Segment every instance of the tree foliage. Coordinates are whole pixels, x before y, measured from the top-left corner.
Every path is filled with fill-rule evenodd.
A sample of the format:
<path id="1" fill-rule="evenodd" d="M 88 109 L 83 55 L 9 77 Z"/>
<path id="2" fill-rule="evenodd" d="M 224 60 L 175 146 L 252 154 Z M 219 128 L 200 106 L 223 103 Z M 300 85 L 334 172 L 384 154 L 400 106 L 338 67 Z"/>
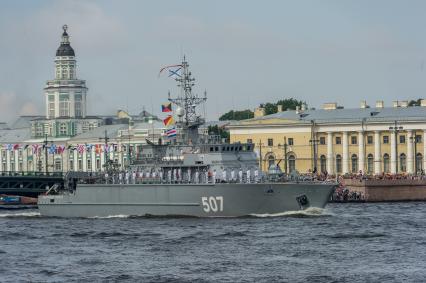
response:
<path id="1" fill-rule="evenodd" d="M 237 111 L 231 110 L 221 116 L 220 116 L 219 120 L 221 121 L 234 120 L 240 120 L 249 119 L 254 117 L 254 112 L 250 111 L 252 110 L 246 109 L 248 110 Z"/>
<path id="2" fill-rule="evenodd" d="M 272 114 L 277 113 L 278 109 L 278 105 L 282 105 L 282 110 L 295 110 L 297 106 L 301 107 L 303 104 L 307 104 L 303 101 L 292 98 L 288 98 L 277 101 L 276 103 L 272 103 L 268 102 L 259 106 L 264 107 L 265 111 L 265 115 L 268 115 Z M 219 117 L 219 121 L 232 120 L 240 120 L 249 119 L 254 117 L 254 112 L 248 110 L 237 111 L 231 110 Z"/>
<path id="3" fill-rule="evenodd" d="M 421 106 L 421 101 L 422 99 L 420 98 L 416 100 L 410 100 L 408 104 L 408 106 Z"/>
<path id="4" fill-rule="evenodd" d="M 226 139 L 229 140 L 230 135 L 228 131 L 227 131 L 223 128 L 219 127 L 216 125 L 212 126 L 208 126 L 208 131 L 209 135 L 216 135 Z"/>

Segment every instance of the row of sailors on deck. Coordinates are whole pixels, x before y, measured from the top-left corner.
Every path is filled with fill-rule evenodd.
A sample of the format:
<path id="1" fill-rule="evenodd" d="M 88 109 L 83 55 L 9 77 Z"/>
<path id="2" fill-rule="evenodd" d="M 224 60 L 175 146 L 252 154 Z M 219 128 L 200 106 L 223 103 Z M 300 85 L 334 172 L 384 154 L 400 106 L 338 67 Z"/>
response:
<path id="1" fill-rule="evenodd" d="M 176 183 L 191 183 L 195 184 L 204 183 L 259 183 L 263 177 L 257 168 L 244 170 L 240 168 L 238 170 L 234 169 L 206 170 L 192 170 L 189 168 L 183 171 L 181 168 L 170 169 L 155 171 L 125 171 L 116 173 L 111 175 L 105 172 L 105 183 L 122 184 L 135 184 L 147 182 Z"/>

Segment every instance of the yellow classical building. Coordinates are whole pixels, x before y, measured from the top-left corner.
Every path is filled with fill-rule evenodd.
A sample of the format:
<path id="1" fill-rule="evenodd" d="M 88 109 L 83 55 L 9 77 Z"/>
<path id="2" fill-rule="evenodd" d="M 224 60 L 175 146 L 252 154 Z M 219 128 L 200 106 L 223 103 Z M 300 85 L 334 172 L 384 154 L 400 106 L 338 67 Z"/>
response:
<path id="1" fill-rule="evenodd" d="M 311 172 L 315 170 L 332 174 L 357 173 L 361 171 L 370 174 L 380 174 L 384 172 L 395 173 L 408 173 L 412 174 L 422 172 L 426 165 L 426 142 L 426 100 L 421 100 L 421 106 L 408 106 L 408 101 L 394 101 L 392 107 L 384 107 L 383 101 L 377 101 L 375 107 L 369 107 L 364 100 L 359 108 L 353 109 L 345 109 L 334 103 L 325 103 L 322 109 L 307 109 L 304 105 L 300 109 L 284 111 L 278 109 L 278 113 L 264 116 L 264 108 L 255 109 L 255 118 L 234 122 L 228 126 L 231 142 L 250 142 L 254 144 L 263 170 L 278 164 L 282 170 L 289 173 L 296 170 L 301 173 Z"/>

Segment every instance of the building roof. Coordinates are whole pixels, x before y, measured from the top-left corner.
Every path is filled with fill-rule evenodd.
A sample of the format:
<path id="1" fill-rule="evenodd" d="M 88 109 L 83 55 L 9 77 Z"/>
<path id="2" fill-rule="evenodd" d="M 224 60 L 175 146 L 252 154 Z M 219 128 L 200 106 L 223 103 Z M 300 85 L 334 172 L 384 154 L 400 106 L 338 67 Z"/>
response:
<path id="1" fill-rule="evenodd" d="M 70 45 L 69 40 L 68 41 L 69 37 L 67 31 L 67 27 L 65 24 L 63 27 L 62 41 L 59 47 L 56 52 L 56 56 L 75 56 L 75 53 L 73 49 Z"/>
<path id="2" fill-rule="evenodd" d="M 313 110 L 313 109 L 296 112 L 297 111 L 292 110 L 280 112 L 273 114 L 251 119 L 243 120 L 231 123 L 231 125 L 238 126 L 238 125 L 251 124 L 258 122 L 270 120 L 278 123 L 280 122 L 275 120 L 285 120 L 292 123 L 310 123 L 313 121 L 326 124 L 331 123 L 352 123 L 364 121 L 367 122 L 383 122 L 406 121 L 426 121 L 426 107 L 418 106 L 414 106 L 410 107 L 397 107 L 375 108 L 363 108 L 341 109 L 323 110 L 325 109 Z"/>
<path id="3" fill-rule="evenodd" d="M 107 137 L 110 138 L 116 138 L 118 135 L 119 130 L 124 130 L 128 129 L 128 125 L 124 124 L 114 124 L 112 125 L 105 125 L 98 127 L 94 128 L 94 129 L 76 136 L 75 136 L 69 140 L 72 141 L 77 141 L 84 140 L 97 139 L 97 138 L 101 139 L 105 137 L 105 131 L 107 131 Z"/>
<path id="4" fill-rule="evenodd" d="M 17 143 L 25 141 L 30 139 L 31 138 L 30 131 L 28 128 L 23 128 L 19 129 L 4 129 L 0 130 L 0 143 Z"/>

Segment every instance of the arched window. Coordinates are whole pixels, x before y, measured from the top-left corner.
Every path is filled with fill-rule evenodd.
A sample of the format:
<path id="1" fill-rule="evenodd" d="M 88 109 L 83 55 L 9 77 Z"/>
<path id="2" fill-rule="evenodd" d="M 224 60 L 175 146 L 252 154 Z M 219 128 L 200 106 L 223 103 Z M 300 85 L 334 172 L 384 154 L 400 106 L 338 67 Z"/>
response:
<path id="1" fill-rule="evenodd" d="M 342 158 L 340 154 L 337 154 L 336 157 L 336 172 L 338 173 L 342 173 Z"/>
<path id="2" fill-rule="evenodd" d="M 373 161 L 374 159 L 373 154 L 368 154 L 367 159 L 367 172 L 368 174 L 372 174 L 373 172 Z"/>
<path id="3" fill-rule="evenodd" d="M 326 171 L 326 159 L 325 155 L 321 155 L 320 158 L 320 167 L 321 173 L 327 172 Z"/>
<path id="4" fill-rule="evenodd" d="M 416 169 L 415 167 L 416 173 L 417 173 L 422 171 L 423 169 L 423 157 L 421 153 L 417 153 L 416 156 Z"/>
<path id="5" fill-rule="evenodd" d="M 269 155 L 267 159 L 268 163 L 268 168 L 270 168 L 270 167 L 275 165 L 275 159 L 273 155 Z"/>
<path id="6" fill-rule="evenodd" d="M 356 154 L 353 154 L 351 157 L 351 172 L 353 173 L 357 173 L 358 171 L 358 158 Z"/>
<path id="7" fill-rule="evenodd" d="M 288 158 L 289 171 L 290 173 L 296 170 L 296 159 L 294 155 L 290 155 Z"/>
<path id="8" fill-rule="evenodd" d="M 385 153 L 383 156 L 383 171 L 386 173 L 390 172 L 389 161 L 389 154 Z"/>
<path id="9" fill-rule="evenodd" d="M 400 171 L 402 172 L 406 172 L 406 156 L 403 152 L 402 154 L 401 152 L 399 162 L 400 166 L 398 167 L 400 167 Z"/>

